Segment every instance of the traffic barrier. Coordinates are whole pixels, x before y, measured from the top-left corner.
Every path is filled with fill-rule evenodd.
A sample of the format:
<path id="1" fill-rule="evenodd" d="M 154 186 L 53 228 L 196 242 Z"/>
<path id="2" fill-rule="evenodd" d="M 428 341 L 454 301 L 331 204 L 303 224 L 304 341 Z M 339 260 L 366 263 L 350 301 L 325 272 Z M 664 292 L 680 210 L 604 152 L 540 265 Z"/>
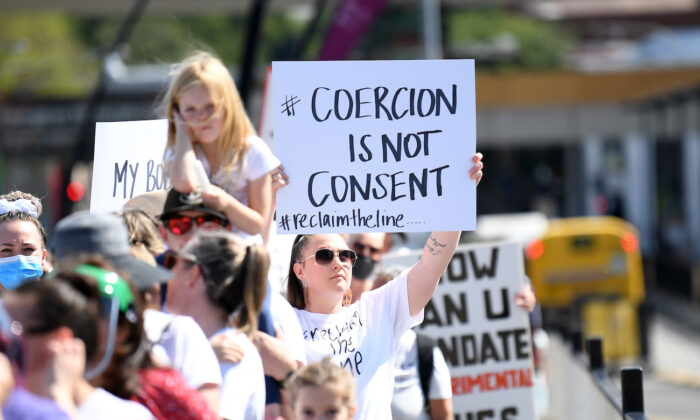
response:
<path id="1" fill-rule="evenodd" d="M 560 334 L 550 332 L 550 337 L 546 360 L 550 405 L 548 411 L 541 416 L 542 419 L 601 420 L 649 420 L 644 413 L 643 380 L 642 368 L 638 366 L 622 367 L 619 371 L 619 386 L 606 367 L 603 352 L 603 340 L 598 337 L 588 337 L 584 341 L 580 332 L 565 334 L 566 339 Z"/>

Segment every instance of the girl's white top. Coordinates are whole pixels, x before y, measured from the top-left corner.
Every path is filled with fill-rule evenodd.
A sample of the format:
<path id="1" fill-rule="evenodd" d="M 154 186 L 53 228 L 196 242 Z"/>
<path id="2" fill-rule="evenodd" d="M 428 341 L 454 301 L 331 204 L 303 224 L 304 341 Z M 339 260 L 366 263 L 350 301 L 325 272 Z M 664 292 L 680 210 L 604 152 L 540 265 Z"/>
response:
<path id="1" fill-rule="evenodd" d="M 216 173 L 212 174 L 209 162 L 199 144 L 194 144 L 193 148 L 197 159 L 201 161 L 203 167 L 211 182 L 220 187 L 244 205 L 249 206 L 248 184 L 273 170 L 280 165 L 279 159 L 272 154 L 271 150 L 263 140 L 256 136 L 251 135 L 247 139 L 247 147 L 236 166 L 230 171 L 224 170 L 222 164 Z M 235 221 L 232 221 L 232 232 L 239 234 L 247 243 L 262 243 L 262 235 L 250 235 L 243 232 L 235 226 Z M 165 168 L 171 168 L 175 153 L 170 149 L 166 152 L 165 161 Z"/>

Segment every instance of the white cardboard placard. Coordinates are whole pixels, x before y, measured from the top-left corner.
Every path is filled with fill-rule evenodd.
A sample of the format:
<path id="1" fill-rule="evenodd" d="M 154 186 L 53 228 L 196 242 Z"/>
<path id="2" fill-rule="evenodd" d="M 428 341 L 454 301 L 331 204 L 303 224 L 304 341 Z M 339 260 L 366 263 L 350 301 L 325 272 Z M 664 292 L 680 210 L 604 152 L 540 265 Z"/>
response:
<path id="1" fill-rule="evenodd" d="M 459 246 L 424 313 L 424 321 L 417 331 L 437 340 L 449 367 L 452 378 L 453 403 L 455 419 L 508 419 L 535 420 L 534 393 L 534 373 L 531 338 L 528 313 L 514 303 L 514 297 L 524 283 L 524 271 L 521 245 L 514 243 Z M 404 255 L 383 257 L 382 267 L 409 267 L 419 259 L 420 252 Z"/>
<path id="2" fill-rule="evenodd" d="M 90 209 L 91 213 L 106 213 L 119 210 L 130 198 L 147 192 L 164 190 L 170 187 L 169 179 L 166 179 L 162 162 L 167 141 L 168 123 L 166 119 L 157 120 L 114 122 L 100 122 L 96 124 L 94 157 Z"/>
<path id="3" fill-rule="evenodd" d="M 471 158 L 475 152 L 474 60 L 429 60 L 411 61 L 272 62 L 275 150 L 290 178 L 290 185 L 280 190 L 277 196 L 277 233 L 465 230 L 473 230 L 476 224 L 475 209 L 475 182 L 469 179 L 468 171 L 472 166 Z"/>

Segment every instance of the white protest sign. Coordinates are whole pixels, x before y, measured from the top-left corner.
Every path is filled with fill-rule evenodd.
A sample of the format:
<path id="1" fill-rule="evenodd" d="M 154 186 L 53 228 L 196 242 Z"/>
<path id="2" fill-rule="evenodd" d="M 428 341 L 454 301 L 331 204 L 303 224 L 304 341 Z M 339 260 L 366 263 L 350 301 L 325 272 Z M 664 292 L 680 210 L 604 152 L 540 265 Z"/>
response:
<path id="1" fill-rule="evenodd" d="M 514 243 L 459 246 L 441 280 L 435 293 L 425 309 L 424 321 L 417 331 L 437 340 L 448 364 L 452 378 L 453 401 L 455 420 L 497 419 L 518 420 L 534 420 L 534 373 L 528 313 L 514 303 L 514 297 L 524 283 L 522 247 Z M 419 252 L 405 255 L 384 257 L 382 267 L 402 266 L 407 267 L 419 260 Z"/>
<path id="2" fill-rule="evenodd" d="M 168 123 L 166 119 L 158 120 L 118 122 L 101 122 L 96 124 L 95 144 L 90 209 L 91 213 L 106 213 L 120 210 L 124 204 L 133 197 L 147 192 L 165 190 L 170 187 L 169 179 L 166 179 L 162 162 L 165 148 L 167 143 Z"/>
<path id="3" fill-rule="evenodd" d="M 414 61 L 272 62 L 275 151 L 290 178 L 290 185 L 280 190 L 277 196 L 277 233 L 466 230 L 475 229 L 475 183 L 468 175 L 475 148 L 474 60 Z"/>

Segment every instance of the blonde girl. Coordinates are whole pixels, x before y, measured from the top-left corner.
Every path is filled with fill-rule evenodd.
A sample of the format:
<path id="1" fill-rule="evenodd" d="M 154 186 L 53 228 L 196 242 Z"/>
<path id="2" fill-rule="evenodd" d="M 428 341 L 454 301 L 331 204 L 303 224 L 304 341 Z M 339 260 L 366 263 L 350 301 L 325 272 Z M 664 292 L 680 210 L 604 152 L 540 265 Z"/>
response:
<path id="1" fill-rule="evenodd" d="M 296 420 L 352 420 L 356 409 L 355 398 L 355 380 L 349 372 L 336 365 L 328 358 L 324 358 L 320 362 L 312 363 L 301 368 L 287 380 L 285 387 L 289 392 L 291 404 Z"/>
<path id="2" fill-rule="evenodd" d="M 194 168 L 195 160 L 199 159 L 212 184 L 202 195 L 205 205 L 225 213 L 233 224 L 233 231 L 247 237 L 254 236 L 253 242 L 261 242 L 261 236 L 270 221 L 272 196 L 270 172 L 281 164 L 257 134 L 247 115 L 230 73 L 219 59 L 206 52 L 196 52 L 175 67 L 173 76 L 163 101 L 169 123 L 169 132 L 165 158 L 166 166 L 174 188 L 185 193 L 192 192 L 199 184 Z"/>

